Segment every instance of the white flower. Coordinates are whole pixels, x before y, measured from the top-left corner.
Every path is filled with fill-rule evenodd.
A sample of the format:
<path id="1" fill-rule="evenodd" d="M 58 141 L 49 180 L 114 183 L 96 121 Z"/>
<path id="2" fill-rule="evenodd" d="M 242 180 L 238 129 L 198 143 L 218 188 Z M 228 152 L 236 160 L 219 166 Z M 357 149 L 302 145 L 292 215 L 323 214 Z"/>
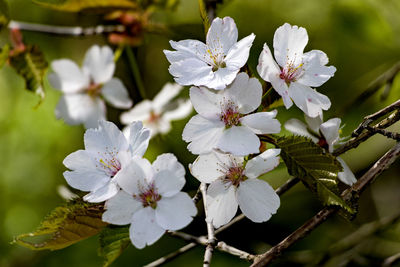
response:
<path id="1" fill-rule="evenodd" d="M 145 100 L 137 104 L 130 110 L 121 114 L 121 122 L 124 124 L 129 124 L 134 121 L 143 121 L 144 126 L 151 130 L 151 135 L 154 136 L 159 133 L 164 134 L 171 130 L 171 125 L 170 121 L 182 119 L 188 116 L 192 112 L 193 108 L 190 100 L 182 101 L 181 99 L 171 102 L 171 100 L 179 94 L 183 87 L 177 84 L 167 83 L 158 94 L 154 97 L 153 101 Z"/>
<path id="2" fill-rule="evenodd" d="M 114 107 L 126 109 L 131 107 L 132 103 L 129 97 L 127 90 L 119 79 L 113 77 L 115 68 L 115 64 L 112 50 L 108 46 L 101 47 L 94 45 L 86 52 L 82 69 L 69 59 L 62 59 L 53 61 L 51 65 L 54 72 L 49 75 L 49 82 L 55 88 L 63 92 L 63 94 L 56 108 L 55 113 L 58 119 L 62 118 L 69 125 L 84 124 L 85 128 L 92 128 L 97 127 L 99 120 L 105 120 L 106 116 L 106 107 L 103 98 Z"/>
<path id="3" fill-rule="evenodd" d="M 126 171 L 128 175 L 119 180 L 122 189 L 117 195 L 106 202 L 105 206 L 106 210 L 103 214 L 103 221 L 113 224 L 121 225 L 130 224 L 130 238 L 134 246 L 141 248 L 152 244 L 156 241 L 168 230 L 177 230 L 186 226 L 190 223 L 197 212 L 194 203 L 187 193 L 180 192 L 185 183 L 185 171 L 183 166 L 177 160 L 173 154 L 161 154 L 152 164 L 147 160 L 139 157 L 135 157 L 128 166 Z"/>
<path id="4" fill-rule="evenodd" d="M 307 123 L 307 125 L 300 121 L 296 119 L 291 119 L 286 122 L 284 126 L 289 131 L 296 134 L 308 137 L 320 146 L 326 149 L 332 154 L 335 145 L 340 143 L 340 128 L 341 120 L 338 118 L 333 118 L 323 123 L 322 113 L 321 115 L 314 118 L 309 117 L 305 115 L 305 119 Z M 339 172 L 338 175 L 339 180 L 348 185 L 352 185 L 357 181 L 354 175 L 346 163 L 340 157 L 336 157 L 341 164 L 343 168 L 343 172 Z"/>
<path id="5" fill-rule="evenodd" d="M 311 88 L 320 86 L 335 74 L 336 68 L 332 66 L 325 66 L 328 62 L 328 58 L 326 54 L 319 50 L 315 50 L 305 53 L 303 51 L 308 41 L 308 36 L 305 28 L 294 26 L 287 23 L 277 29 L 274 36 L 273 44 L 276 63 L 267 44 L 264 44 L 264 48 L 259 57 L 259 63 L 257 67 L 258 72 L 264 80 L 271 83 L 273 87 L 282 97 L 285 105 L 287 109 L 291 107 L 293 102 L 306 114 L 311 117 L 315 117 L 322 114 L 322 110 L 330 109 L 331 103 L 328 97 Z"/>
<path id="6" fill-rule="evenodd" d="M 218 152 L 214 151 L 208 154 L 200 155 L 193 164 L 191 168 L 192 174 L 200 181 L 206 183 L 211 183 L 207 190 L 207 204 L 208 216 L 207 220 L 213 223 L 214 227 L 219 227 L 229 222 L 235 216 L 238 206 L 246 217 L 255 222 L 265 222 L 276 212 L 280 205 L 280 199 L 271 186 L 265 181 L 256 178 L 274 169 L 279 163 L 279 157 L 280 149 L 269 149 L 244 164 L 244 158 Z"/>
<path id="7" fill-rule="evenodd" d="M 178 42 L 170 41 L 171 47 L 177 51 L 163 50 L 170 64 L 169 71 L 177 83 L 184 85 L 204 86 L 218 90 L 223 89 L 234 80 L 241 67 L 246 63 L 249 55 L 249 52 L 255 37 L 253 33 L 237 42 L 238 37 L 238 33 L 236 25 L 233 19 L 229 17 L 224 17 L 223 19 L 219 18 L 214 19 L 207 34 L 206 40 L 206 44 L 197 40 L 183 40 Z"/>
<path id="8" fill-rule="evenodd" d="M 71 187 L 84 191 L 90 191 L 90 193 L 84 196 L 84 200 L 90 202 L 102 202 L 114 196 L 120 189 L 118 185 L 118 179 L 127 174 L 123 170 L 129 163 L 134 155 L 143 156 L 148 146 L 150 135 L 150 131 L 142 126 L 142 122 L 135 122 L 130 125 L 130 138 L 128 141 L 120 130 L 111 122 L 103 121 L 99 121 L 99 127 L 86 130 L 84 137 L 85 150 L 79 150 L 70 154 L 64 159 L 63 164 L 72 171 L 68 171 L 64 172 L 64 176 L 67 182 Z"/>
<path id="9" fill-rule="evenodd" d="M 256 134 L 280 133 L 280 124 L 278 120 L 274 119 L 277 113 L 276 110 L 269 112 L 261 112 L 250 114 L 249 113 L 255 110 L 261 104 L 262 90 L 261 83 L 255 78 L 249 78 L 246 73 L 239 73 L 235 81 L 224 90 L 220 91 L 213 91 L 203 87 L 192 87 L 190 90 L 190 98 L 195 109 L 199 114 L 192 117 L 185 127 L 183 133 L 183 139 L 187 142 L 192 142 L 188 145 L 188 149 L 194 154 L 210 153 L 212 149 L 218 149 L 238 156 L 242 156 L 259 152 L 260 141 Z"/>

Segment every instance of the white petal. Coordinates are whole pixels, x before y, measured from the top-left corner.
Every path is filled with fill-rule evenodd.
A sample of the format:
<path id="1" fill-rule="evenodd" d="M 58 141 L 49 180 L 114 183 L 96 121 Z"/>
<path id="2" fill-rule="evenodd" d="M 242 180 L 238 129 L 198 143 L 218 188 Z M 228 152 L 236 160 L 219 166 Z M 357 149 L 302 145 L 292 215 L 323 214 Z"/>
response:
<path id="1" fill-rule="evenodd" d="M 141 121 L 137 121 L 132 123 L 129 127 L 129 137 L 127 138 L 129 141 L 130 150 L 133 156 L 134 155 L 143 156 L 145 153 L 148 147 L 150 138 L 150 130 L 146 128 L 144 128 L 142 123 Z"/>
<path id="2" fill-rule="evenodd" d="M 307 125 L 304 124 L 304 123 L 297 119 L 289 119 L 284 125 L 285 128 L 292 133 L 298 135 L 307 137 L 311 139 L 313 139 L 311 140 L 316 143 L 320 140 L 318 138 L 308 132 Z"/>
<path id="3" fill-rule="evenodd" d="M 164 50 L 164 52 L 169 62 L 172 64 L 175 62 L 184 60 L 190 58 L 195 58 L 199 59 L 203 61 L 207 54 L 207 46 L 203 43 L 197 40 L 194 40 L 189 39 L 185 40 L 182 40 L 177 42 L 173 41 L 169 41 L 172 48 L 178 50 L 176 51 L 172 51 Z"/>
<path id="4" fill-rule="evenodd" d="M 102 120 L 104 121 L 99 121 L 99 127 L 95 129 L 87 129 L 84 135 L 84 139 L 85 149 L 92 152 L 96 153 L 100 152 L 101 153 L 110 154 L 110 152 L 116 153 L 120 151 L 127 151 L 129 148 L 128 142 L 123 134 L 114 123 Z M 100 155 L 101 157 L 106 155 Z"/>
<path id="5" fill-rule="evenodd" d="M 227 67 L 223 68 L 219 68 L 217 71 L 213 72 L 213 76 L 212 79 L 205 83 L 203 85 L 216 90 L 221 90 L 225 88 L 228 85 L 232 83 L 236 76 L 239 71 L 239 68 L 234 68 Z"/>
<path id="6" fill-rule="evenodd" d="M 291 99 L 290 98 L 288 85 L 286 84 L 285 80 L 281 79 L 279 76 L 279 74 L 271 74 L 270 77 L 270 81 L 274 89 L 282 98 L 286 109 L 289 109 L 292 105 L 293 103 Z"/>
<path id="7" fill-rule="evenodd" d="M 115 196 L 105 202 L 105 207 L 106 211 L 102 214 L 102 221 L 112 224 L 119 225 L 123 225 L 130 224 L 134 213 L 137 210 L 142 206 L 141 203 L 134 199 L 133 197 L 122 190 L 120 190 Z"/>
<path id="8" fill-rule="evenodd" d="M 302 61 L 303 52 L 306 45 L 308 41 L 308 37 L 306 29 L 296 26 L 292 26 L 286 23 L 277 29 L 274 35 L 273 43 L 275 58 L 279 65 L 283 67 L 288 63 L 298 66 Z"/>
<path id="9" fill-rule="evenodd" d="M 173 83 L 166 83 L 159 93 L 154 97 L 153 102 L 153 107 L 161 112 L 164 106 L 167 104 L 175 97 L 180 93 L 183 88 L 181 85 Z"/>
<path id="10" fill-rule="evenodd" d="M 320 125 L 320 130 L 322 134 L 326 140 L 329 146 L 329 152 L 333 152 L 333 147 L 336 142 L 339 141 L 339 133 L 341 121 L 339 118 L 333 118 Z"/>
<path id="11" fill-rule="evenodd" d="M 152 167 L 155 173 L 165 170 L 168 170 L 172 172 L 175 176 L 180 177 L 184 177 L 185 175 L 185 170 L 182 164 L 178 162 L 178 161 L 175 155 L 171 153 L 165 153 L 160 155 L 156 158 L 156 160 L 152 163 Z"/>
<path id="12" fill-rule="evenodd" d="M 122 113 L 120 119 L 123 124 L 129 124 L 135 121 L 143 121 L 148 120 L 151 115 L 152 107 L 152 102 L 148 100 L 143 100 L 135 105 L 131 110 Z"/>
<path id="13" fill-rule="evenodd" d="M 97 203 L 102 202 L 111 198 L 116 195 L 119 191 L 120 190 L 116 184 L 112 181 L 109 182 L 102 187 L 88 194 L 83 197 L 83 200 L 88 201 L 86 202 Z"/>
<path id="14" fill-rule="evenodd" d="M 319 116 L 322 112 L 322 110 L 327 110 L 331 107 L 331 103 L 328 97 L 322 94 L 317 92 L 316 90 L 309 87 L 296 82 L 291 82 L 289 90 L 289 94 L 292 99 L 296 105 L 298 107 L 307 115 L 310 117 L 314 117 Z"/>
<path id="15" fill-rule="evenodd" d="M 315 134 L 319 136 L 320 134 L 319 130 L 320 126 L 323 122 L 323 113 L 320 114 L 320 115 L 313 118 L 306 115 L 306 114 L 304 115 L 305 119 L 306 122 L 309 129 Z"/>
<path id="16" fill-rule="evenodd" d="M 240 184 L 237 193 L 237 199 L 241 210 L 245 216 L 254 222 L 264 222 L 270 219 L 273 213 L 275 214 L 280 205 L 280 201 L 279 197 L 275 192 L 273 188 L 266 182 L 259 179 L 248 179 Z"/>
<path id="17" fill-rule="evenodd" d="M 224 123 L 219 120 L 208 120 L 200 115 L 194 115 L 189 121 L 186 125 L 183 131 L 182 136 L 183 140 L 187 142 L 191 142 L 188 146 L 189 151 L 190 151 L 194 154 L 202 154 L 210 152 L 214 148 L 215 148 L 218 142 L 221 137 L 225 127 Z"/>
<path id="18" fill-rule="evenodd" d="M 130 228 L 130 238 L 133 244 L 137 248 L 142 249 L 147 245 L 151 245 L 157 241 L 165 232 L 165 229 L 162 228 L 157 224 L 155 216 L 155 210 L 150 207 L 146 207 L 135 212 L 132 218 L 132 222 Z"/>
<path id="19" fill-rule="evenodd" d="M 75 171 L 66 171 L 63 173 L 64 177 L 69 185 L 74 188 L 83 191 L 94 191 L 104 186 L 110 181 L 110 177 L 103 172 L 95 170 L 77 170 Z"/>
<path id="20" fill-rule="evenodd" d="M 52 86 L 53 87 L 62 91 L 66 93 L 75 93 L 85 88 L 89 85 L 90 81 L 88 76 L 84 74 L 78 66 L 73 61 L 66 59 L 62 59 L 60 60 L 56 60 L 51 63 L 51 66 L 54 72 L 49 75 L 49 81 Z"/>
<path id="21" fill-rule="evenodd" d="M 169 230 L 178 230 L 185 227 L 193 220 L 193 216 L 197 215 L 197 210 L 194 203 L 187 193 L 180 192 L 171 197 L 162 197 L 161 200 L 157 202 L 157 207 L 155 212 L 156 216 L 157 223 L 163 228 Z"/>
<path id="22" fill-rule="evenodd" d="M 159 194 L 166 197 L 170 197 L 177 194 L 183 187 L 185 183 L 185 177 L 183 176 L 179 176 L 175 175 L 175 173 L 170 170 L 163 170 L 156 173 L 155 174 L 153 178 L 155 186 L 157 189 Z"/>
<path id="23" fill-rule="evenodd" d="M 256 178 L 263 174 L 268 172 L 274 169 L 275 167 L 279 165 L 279 159 L 280 149 L 269 149 L 267 150 L 261 154 L 253 158 L 247 162 L 244 173 L 248 178 Z"/>
<path id="24" fill-rule="evenodd" d="M 70 94 L 61 96 L 56 108 L 55 113 L 57 119 L 63 119 L 67 124 L 74 125 L 83 123 L 85 126 L 85 128 L 93 128 L 98 126 L 98 120 L 105 120 L 106 108 L 104 102 L 100 98 L 96 97 L 93 98 L 86 94 Z"/>
<path id="25" fill-rule="evenodd" d="M 197 86 L 204 85 L 212 79 L 214 75 L 212 71 L 212 67 L 199 59 L 195 58 L 189 58 L 184 60 L 173 63 L 170 65 L 169 70 L 170 74 L 175 77 L 176 82 L 181 85 L 195 85 Z"/>
<path id="26" fill-rule="evenodd" d="M 339 180 L 346 184 L 350 186 L 354 184 L 357 180 L 355 177 L 355 176 L 351 170 L 342 158 L 338 157 L 336 159 L 340 162 L 343 168 L 343 172 L 339 172 L 338 175 Z"/>
<path id="27" fill-rule="evenodd" d="M 104 84 L 101 90 L 102 94 L 106 101 L 116 108 L 120 108 L 125 109 L 130 108 L 132 105 L 132 101 L 130 98 L 127 90 L 123 84 L 120 80 L 116 78 L 112 78 L 111 80 Z"/>
<path id="28" fill-rule="evenodd" d="M 232 126 L 231 128 L 224 130 L 222 135 L 216 147 L 225 152 L 231 153 L 237 156 L 245 156 L 249 154 L 258 153 L 259 151 L 260 142 L 258 138 L 254 132 L 245 126 Z"/>
<path id="29" fill-rule="evenodd" d="M 221 114 L 221 107 L 222 95 L 219 93 L 206 88 L 207 87 L 191 87 L 189 93 L 194 109 L 201 115 L 204 117 L 212 119 L 214 118 L 218 118 L 219 114 Z"/>
<path id="30" fill-rule="evenodd" d="M 177 103 L 177 105 L 176 109 L 171 110 L 164 113 L 162 117 L 162 119 L 163 119 L 167 121 L 178 120 L 185 118 L 191 114 L 193 110 L 193 106 L 191 101 L 188 99 L 184 101 L 181 99 L 179 99 Z"/>
<path id="31" fill-rule="evenodd" d="M 151 163 L 146 159 L 140 158 L 136 155 L 129 163 L 126 167 L 122 168 L 113 179 L 122 189 L 131 195 L 140 195 L 140 187 L 147 186 L 148 182 L 148 170 L 151 169 Z"/>
<path id="32" fill-rule="evenodd" d="M 333 76 L 337 69 L 333 66 L 324 66 L 327 62 L 328 59 L 325 53 L 319 50 L 313 50 L 303 55 L 303 59 L 304 65 L 303 64 L 304 73 L 297 81 L 305 85 L 313 87 L 317 87 L 323 84 Z"/>
<path id="33" fill-rule="evenodd" d="M 68 169 L 75 170 L 97 170 L 96 165 L 94 158 L 94 156 L 88 152 L 84 150 L 79 150 L 70 154 L 64 159 L 63 163 Z"/>
<path id="34" fill-rule="evenodd" d="M 208 210 L 207 221 L 208 221 L 213 223 L 214 227 L 218 228 L 223 225 L 227 223 L 235 216 L 237 209 L 238 205 L 235 194 L 235 187 L 230 185 L 230 183 L 224 183 L 220 178 L 211 183 L 207 190 L 207 212 Z"/>
<path id="35" fill-rule="evenodd" d="M 244 125 L 250 128 L 254 133 L 259 134 L 266 134 L 279 133 L 281 130 L 281 126 L 280 122 L 276 119 L 275 119 L 277 112 L 275 109 L 274 111 L 268 112 L 257 112 L 259 113 L 250 114 L 246 116 L 241 118 L 240 122 Z"/>
<path id="36" fill-rule="evenodd" d="M 231 47 L 237 42 L 238 35 L 238 31 L 235 23 L 233 19 L 229 17 L 224 17 L 223 19 L 219 18 L 215 18 L 212 22 L 206 37 L 206 42 L 211 51 L 214 52 L 224 53 L 226 55 Z"/>
<path id="37" fill-rule="evenodd" d="M 115 66 L 114 58 L 113 53 L 110 47 L 106 46 L 101 47 L 101 49 L 98 45 L 94 45 L 86 52 L 84 60 L 83 67 L 91 76 L 93 80 L 96 84 L 101 84 L 106 82 L 110 80 L 114 74 Z"/>
<path id="38" fill-rule="evenodd" d="M 262 79 L 263 79 L 268 82 L 272 82 L 270 77 L 275 76 L 275 77 L 279 75 L 280 71 L 279 67 L 273 58 L 272 54 L 267 44 L 265 43 L 262 51 L 259 57 L 259 61 L 257 66 L 257 70 Z"/>
<path id="39" fill-rule="evenodd" d="M 242 164 L 244 158 L 240 157 L 235 157 L 230 154 L 221 153 L 216 151 L 209 152 L 211 153 L 201 155 L 196 159 L 192 165 L 191 170 L 192 175 L 197 178 L 200 182 L 211 183 L 217 179 L 225 177 L 226 174 L 230 167 L 232 167 L 232 163 L 236 163 L 238 165 Z"/>
<path id="40" fill-rule="evenodd" d="M 254 78 L 250 78 L 246 73 L 242 72 L 243 73 L 239 73 L 233 83 L 227 87 L 224 91 L 224 95 L 225 95 L 234 102 L 238 106 L 238 110 L 240 114 L 245 114 L 249 113 L 253 111 L 261 104 L 262 92 L 262 87 L 258 79 Z"/>
<path id="41" fill-rule="evenodd" d="M 245 65 L 248 59 L 249 55 L 250 49 L 255 38 L 255 36 L 253 33 L 248 36 L 242 39 L 238 42 L 234 44 L 234 46 L 230 49 L 225 58 L 225 60 L 226 66 L 232 69 L 239 69 Z"/>

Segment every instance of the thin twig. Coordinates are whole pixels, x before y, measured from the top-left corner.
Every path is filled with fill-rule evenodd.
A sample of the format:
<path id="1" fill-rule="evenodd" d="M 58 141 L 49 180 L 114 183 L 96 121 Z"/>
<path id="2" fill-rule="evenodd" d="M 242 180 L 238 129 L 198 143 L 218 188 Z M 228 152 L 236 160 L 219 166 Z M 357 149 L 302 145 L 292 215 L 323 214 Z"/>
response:
<path id="1" fill-rule="evenodd" d="M 124 25 L 99 25 L 92 27 L 68 26 L 58 26 L 25 22 L 11 20 L 8 25 L 8 28 L 12 29 L 17 28 L 21 30 L 39 32 L 51 34 L 61 35 L 82 36 L 97 35 L 106 33 L 119 32 L 123 32 L 126 30 Z"/>
<path id="2" fill-rule="evenodd" d="M 261 255 L 259 255 L 252 266 L 265 266 L 271 262 L 290 246 L 304 237 L 340 209 L 336 206 L 332 207 L 325 207 L 312 218 L 278 244 L 273 247 L 265 253 Z M 347 201 L 352 199 L 357 196 L 385 170 L 392 165 L 395 160 L 400 157 L 400 143 L 398 143 L 383 156 L 349 189 L 345 190 L 342 194 L 343 199 Z"/>
<path id="3" fill-rule="evenodd" d="M 145 267 L 154 267 L 159 266 L 168 262 L 174 259 L 178 256 L 188 251 L 197 246 L 197 243 L 194 243 L 192 242 L 167 255 L 164 256 L 144 266 Z"/>
<path id="4" fill-rule="evenodd" d="M 139 69 L 139 67 L 135 56 L 133 52 L 131 47 L 127 46 L 125 48 L 130 65 L 131 70 L 134 77 L 137 88 L 142 99 L 147 99 L 145 89 L 142 79 Z"/>
<path id="5" fill-rule="evenodd" d="M 393 255 L 385 259 L 382 264 L 382 267 L 389 267 L 396 263 L 400 261 L 400 252 L 398 253 Z"/>
<path id="6" fill-rule="evenodd" d="M 199 187 L 196 192 L 196 193 L 192 198 L 192 199 L 194 203 L 198 203 L 200 200 L 202 196 L 200 188 L 201 188 L 200 185 Z"/>
<path id="7" fill-rule="evenodd" d="M 216 244 L 216 240 L 214 231 L 214 227 L 212 223 L 213 222 L 207 221 L 208 215 L 206 192 L 207 187 L 205 183 L 201 183 L 200 188 L 201 193 L 203 198 L 204 208 L 206 216 L 207 233 L 207 244 L 204 256 L 203 267 L 209 267 L 211 262 L 213 251 Z"/>

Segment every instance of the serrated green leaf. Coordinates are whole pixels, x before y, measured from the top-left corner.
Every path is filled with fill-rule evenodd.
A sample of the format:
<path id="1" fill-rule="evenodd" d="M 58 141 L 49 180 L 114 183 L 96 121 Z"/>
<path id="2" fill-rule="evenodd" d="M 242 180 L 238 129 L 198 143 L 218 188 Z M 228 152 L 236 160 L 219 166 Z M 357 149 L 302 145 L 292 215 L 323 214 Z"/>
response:
<path id="1" fill-rule="evenodd" d="M 137 7 L 137 5 L 135 2 L 128 0 L 33 0 L 33 2 L 47 8 L 68 12 L 79 12 L 83 10 L 90 9 L 97 9 L 118 8 L 122 8 L 129 9 Z"/>
<path id="2" fill-rule="evenodd" d="M 89 204 L 78 200 L 57 208 L 50 213 L 42 222 L 38 229 L 34 232 L 20 235 L 15 238 L 14 243 L 24 246 L 33 250 L 43 250 L 47 249 L 52 250 L 56 250 L 64 248 L 84 239 L 92 236 L 100 232 L 107 224 L 101 220 L 103 209 L 103 204 Z"/>
<path id="3" fill-rule="evenodd" d="M 129 227 L 125 226 L 121 227 L 110 225 L 105 228 L 100 234 L 100 239 L 99 237 L 100 244 L 99 253 L 104 259 L 103 267 L 107 267 L 111 265 L 123 252 L 127 248 L 131 242 L 129 236 Z"/>
<path id="4" fill-rule="evenodd" d="M 339 190 L 337 184 L 338 179 L 337 176 L 338 172 L 342 171 L 341 165 L 332 154 L 325 153 L 323 149 L 306 137 L 300 136 L 291 136 L 287 137 L 281 137 L 276 140 L 276 144 L 281 150 L 281 156 L 287 167 L 289 174 L 299 177 L 306 186 L 317 195 L 324 205 L 332 205 L 341 207 L 350 214 L 354 214 L 355 210 L 339 196 Z"/>
<path id="5" fill-rule="evenodd" d="M 0 0 L 0 32 L 3 28 L 3 27 L 7 25 L 9 21 L 10 17 L 9 16 L 9 10 L 7 2 L 4 0 Z"/>
<path id="6" fill-rule="evenodd" d="M 4 45 L 1 49 L 0 47 L 0 68 L 2 68 L 7 61 L 9 56 L 10 48 L 8 44 Z"/>
<path id="7" fill-rule="evenodd" d="M 48 67 L 48 64 L 43 53 L 38 46 L 34 45 L 27 45 L 25 50 L 14 55 L 10 59 L 10 64 L 16 71 L 20 75 L 25 79 L 25 83 L 26 89 L 35 93 L 43 100 L 44 96 L 43 81 L 46 71 Z"/>

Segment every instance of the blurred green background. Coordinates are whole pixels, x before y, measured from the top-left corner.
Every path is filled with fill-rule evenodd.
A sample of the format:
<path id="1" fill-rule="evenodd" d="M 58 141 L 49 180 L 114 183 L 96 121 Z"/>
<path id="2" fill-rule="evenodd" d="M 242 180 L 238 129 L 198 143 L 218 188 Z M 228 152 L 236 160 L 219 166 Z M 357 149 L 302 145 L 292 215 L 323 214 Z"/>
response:
<path id="1" fill-rule="evenodd" d="M 249 66 L 255 68 L 264 41 L 271 45 L 275 29 L 286 22 L 305 27 L 308 32 L 310 40 L 305 50 L 321 49 L 330 57 L 330 64 L 336 66 L 337 72 L 319 91 L 329 96 L 332 102 L 332 108 L 325 114 L 325 118 L 340 116 L 345 126 L 343 136 L 349 135 L 365 115 L 372 113 L 400 98 L 400 78 L 395 79 L 389 95 L 385 100 L 381 100 L 382 90 L 361 104 L 346 106 L 362 93 L 371 81 L 400 60 L 400 0 L 339 0 L 335 1 L 255 0 L 230 0 L 218 6 L 217 16 L 231 16 L 237 23 L 240 39 L 254 31 L 257 37 L 251 50 Z M 24 82 L 10 67 L 4 66 L 0 72 L 0 266 L 101 266 L 102 260 L 97 254 L 98 238 L 94 237 L 59 251 L 32 251 L 10 243 L 15 235 L 33 231 L 48 212 L 65 202 L 57 193 L 57 186 L 66 184 L 62 174 L 65 168 L 61 162 L 68 154 L 83 147 L 83 137 L 84 129 L 80 126 L 69 126 L 55 119 L 54 112 L 60 93 L 46 84 L 46 99 L 40 107 L 34 108 L 38 100 L 36 96 L 24 90 Z M 297 266 L 311 264 L 315 258 L 329 255 L 324 264 L 328 266 L 337 266 L 343 263 L 353 266 L 366 266 L 379 265 L 383 259 L 400 252 L 400 226 L 396 223 L 360 239 L 342 251 L 333 253 L 331 246 L 358 229 L 362 225 L 400 212 L 400 162 L 387 171 L 361 196 L 358 218 L 350 222 L 338 216 L 334 217 L 288 251 L 274 264 Z M 135 49 L 148 96 L 154 96 L 166 81 L 173 81 L 168 72 L 168 63 L 162 53 L 162 49 L 170 49 L 168 39 L 178 40 L 190 38 L 204 40 L 197 0 L 181 0 L 175 11 L 157 11 L 152 17 L 153 21 L 165 24 L 172 30 L 169 34 L 146 34 L 143 45 Z M 263 224 L 254 224 L 247 220 L 239 223 L 219 236 L 219 239 L 252 253 L 260 253 L 289 234 L 319 210 L 321 206 L 312 194 L 302 185 L 297 185 L 281 198 L 281 207 L 271 220 Z M 86 51 L 93 43 L 106 44 L 105 36 L 72 37 L 30 32 L 24 32 L 25 43 L 37 44 L 42 48 L 48 61 L 61 58 L 71 58 L 80 64 Z M 58 25 L 95 25 L 102 22 L 102 15 L 95 13 L 64 13 L 43 8 L 25 0 L 9 0 L 10 13 L 13 20 Z M 356 149 L 342 156 L 359 178 L 394 142 L 376 135 Z M 165 235 L 158 243 L 139 251 L 131 246 L 112 266 L 140 266 L 177 249 L 186 243 Z M 186 145 L 181 139 L 181 133 L 186 121 L 173 122 L 173 131 L 166 135 L 153 139 L 146 155 L 152 161 L 160 152 L 174 152 L 185 167 L 196 158 L 186 150 Z M 137 96 L 129 67 L 124 54 L 118 64 L 116 75 L 122 79 L 136 101 Z M 202 265 L 203 248 L 197 248 L 165 266 Z M 248 266 L 247 262 L 226 254 L 216 252 L 213 258 L 213 266 Z M 290 178 L 282 163 L 278 168 L 264 177 L 276 188 Z M 196 235 L 204 234 L 206 230 L 199 210 L 200 217 L 186 230 Z M 289 111 L 279 107 L 278 118 L 282 123 L 291 117 L 301 118 L 301 114 L 293 108 Z M 191 176 L 185 188 L 192 195 L 199 183 Z M 111 109 L 109 119 L 116 120 L 120 111 Z M 7 42 L 7 31 L 0 35 L 0 44 Z M 390 128 L 399 132 L 400 127 L 398 123 Z"/>

